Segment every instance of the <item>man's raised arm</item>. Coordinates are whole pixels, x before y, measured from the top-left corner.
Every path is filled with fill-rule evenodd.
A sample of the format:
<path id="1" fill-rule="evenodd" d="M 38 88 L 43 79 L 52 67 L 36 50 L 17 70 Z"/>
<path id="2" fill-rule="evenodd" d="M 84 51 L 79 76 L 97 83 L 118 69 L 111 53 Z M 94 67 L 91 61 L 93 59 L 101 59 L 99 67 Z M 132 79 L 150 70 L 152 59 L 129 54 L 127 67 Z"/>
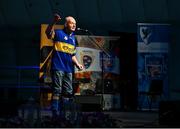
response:
<path id="1" fill-rule="evenodd" d="M 48 26 L 45 32 L 47 37 L 49 38 L 47 39 L 53 39 L 54 37 L 54 33 L 55 35 L 54 30 L 54 25 L 61 20 L 61 18 L 58 14 L 54 14 L 54 18 L 52 23 L 48 25 Z"/>

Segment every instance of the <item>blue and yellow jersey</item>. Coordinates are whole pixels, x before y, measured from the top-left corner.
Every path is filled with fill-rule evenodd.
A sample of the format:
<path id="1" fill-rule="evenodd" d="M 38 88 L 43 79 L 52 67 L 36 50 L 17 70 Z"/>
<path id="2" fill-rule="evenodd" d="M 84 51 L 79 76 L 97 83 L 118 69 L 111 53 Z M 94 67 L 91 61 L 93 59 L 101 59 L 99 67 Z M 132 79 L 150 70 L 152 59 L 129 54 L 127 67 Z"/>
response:
<path id="1" fill-rule="evenodd" d="M 73 72 L 74 68 L 72 60 L 72 56 L 75 55 L 76 45 L 75 38 L 74 34 L 70 35 L 66 34 L 64 30 L 58 30 L 60 29 L 53 31 L 55 32 L 53 37 L 54 45 L 54 50 L 52 58 L 52 70 L 64 71 L 70 73 L 68 72 Z"/>

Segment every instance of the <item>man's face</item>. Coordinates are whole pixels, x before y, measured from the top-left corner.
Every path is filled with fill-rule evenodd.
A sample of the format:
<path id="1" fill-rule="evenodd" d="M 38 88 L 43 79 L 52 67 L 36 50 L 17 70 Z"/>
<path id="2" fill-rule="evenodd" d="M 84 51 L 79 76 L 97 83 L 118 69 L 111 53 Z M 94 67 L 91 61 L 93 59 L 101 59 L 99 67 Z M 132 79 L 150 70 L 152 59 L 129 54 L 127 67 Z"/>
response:
<path id="1" fill-rule="evenodd" d="M 67 29 L 72 32 L 75 31 L 76 27 L 76 21 L 72 18 L 70 18 L 67 22 Z"/>

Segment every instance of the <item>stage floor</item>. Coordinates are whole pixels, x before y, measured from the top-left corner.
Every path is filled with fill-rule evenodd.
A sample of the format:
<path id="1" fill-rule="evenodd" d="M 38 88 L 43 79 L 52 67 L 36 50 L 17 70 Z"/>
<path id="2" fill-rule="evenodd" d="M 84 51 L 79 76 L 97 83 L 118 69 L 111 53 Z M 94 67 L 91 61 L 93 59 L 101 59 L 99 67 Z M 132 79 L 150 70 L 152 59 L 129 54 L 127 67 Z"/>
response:
<path id="1" fill-rule="evenodd" d="M 166 122 L 165 125 L 160 124 L 159 119 L 159 112 L 157 111 L 93 111 L 86 112 L 78 110 L 80 111 L 70 111 L 68 117 L 67 117 L 67 111 L 62 113 L 66 114 L 66 115 L 62 115 L 63 119 L 62 117 L 55 119 L 53 118 L 50 110 L 48 109 L 42 109 L 38 111 L 41 113 L 38 113 L 31 110 L 24 110 L 24 115 L 22 116 L 2 117 L 0 117 L 0 127 L 4 127 L 2 128 L 9 127 L 13 128 L 16 127 L 21 128 L 25 127 L 52 128 L 56 127 L 71 128 L 155 128 L 174 127 L 178 127 L 179 126 L 169 125 L 168 126 Z M 168 118 L 169 122 L 170 118 Z"/>
<path id="2" fill-rule="evenodd" d="M 159 123 L 159 119 L 158 115 L 159 116 L 157 111 L 136 111 L 132 112 L 122 111 L 102 111 L 101 113 L 108 115 L 114 120 L 115 120 L 118 127 L 128 127 L 126 128 L 131 127 L 129 128 L 134 127 L 160 127 Z M 44 116 L 51 116 L 51 112 L 47 110 L 43 110 L 41 115 Z M 85 113 L 94 113 L 92 112 L 82 112 Z"/>

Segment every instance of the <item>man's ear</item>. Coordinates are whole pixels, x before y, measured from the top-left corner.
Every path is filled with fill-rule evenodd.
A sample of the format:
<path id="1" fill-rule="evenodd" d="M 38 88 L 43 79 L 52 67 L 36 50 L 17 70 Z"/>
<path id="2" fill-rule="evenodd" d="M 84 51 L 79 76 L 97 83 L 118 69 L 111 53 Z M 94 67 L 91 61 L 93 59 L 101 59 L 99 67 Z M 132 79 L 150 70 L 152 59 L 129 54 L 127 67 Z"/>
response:
<path id="1" fill-rule="evenodd" d="M 67 23 L 65 23 L 64 25 L 65 29 L 67 27 Z"/>

